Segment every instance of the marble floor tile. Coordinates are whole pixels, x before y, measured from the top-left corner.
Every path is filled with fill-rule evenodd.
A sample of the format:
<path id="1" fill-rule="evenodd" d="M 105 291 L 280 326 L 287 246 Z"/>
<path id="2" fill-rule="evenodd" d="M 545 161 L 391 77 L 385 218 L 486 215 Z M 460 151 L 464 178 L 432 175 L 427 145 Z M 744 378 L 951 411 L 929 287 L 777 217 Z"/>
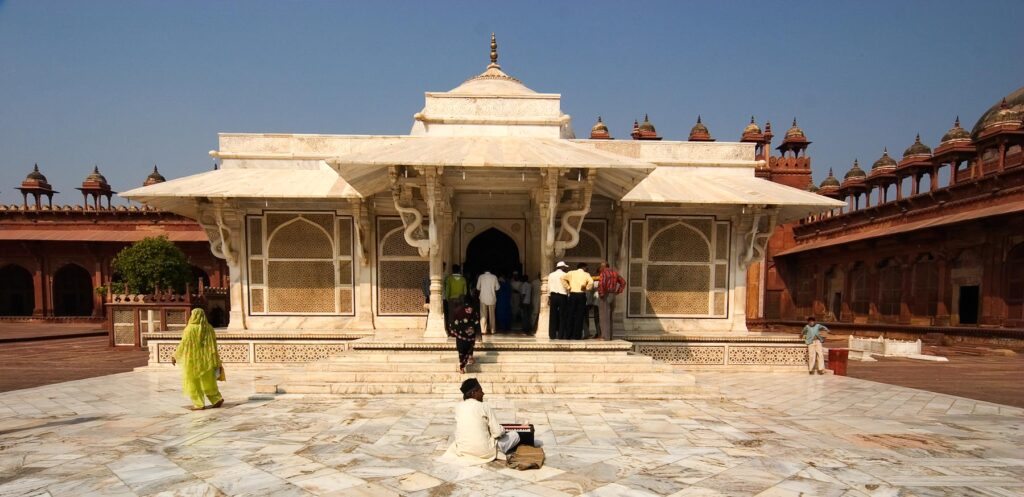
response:
<path id="1" fill-rule="evenodd" d="M 400 397 L 349 398 L 289 395 L 253 400 L 255 372 L 237 371 L 222 390 L 228 400 L 226 409 L 188 412 L 176 371 L 144 370 L 0 394 L 0 496 L 231 496 L 235 495 L 412 496 L 433 497 L 495 495 L 514 497 L 616 496 L 620 495 L 689 497 L 813 495 L 851 497 L 1024 496 L 1023 409 L 846 378 L 746 373 L 697 373 L 698 383 L 721 394 L 652 402 L 623 399 L 509 399 L 489 395 L 503 421 L 533 422 L 547 457 L 544 469 L 520 472 L 498 462 L 466 468 L 437 460 L 451 442 L 453 400 Z"/>

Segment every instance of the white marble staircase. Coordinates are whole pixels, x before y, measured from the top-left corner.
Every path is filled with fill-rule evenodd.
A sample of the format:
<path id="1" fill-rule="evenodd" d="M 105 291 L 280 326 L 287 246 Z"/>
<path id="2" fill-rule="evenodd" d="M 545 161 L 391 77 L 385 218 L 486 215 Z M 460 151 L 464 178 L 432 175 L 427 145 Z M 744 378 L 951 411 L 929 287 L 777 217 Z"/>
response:
<path id="1" fill-rule="evenodd" d="M 594 398 L 674 398 L 699 392 L 693 376 L 676 370 L 672 366 L 643 355 L 632 353 L 628 342 L 545 342 L 493 339 L 478 343 L 475 365 L 469 367 L 464 375 L 457 371 L 457 354 L 452 341 L 387 342 L 370 340 L 353 342 L 353 349 L 301 368 L 279 374 L 257 385 L 258 392 L 264 394 L 328 394 L 346 396 L 405 394 L 458 398 L 460 394 L 458 388 L 463 379 L 474 377 L 479 380 L 488 394 L 510 397 L 531 397 L 541 395 Z"/>

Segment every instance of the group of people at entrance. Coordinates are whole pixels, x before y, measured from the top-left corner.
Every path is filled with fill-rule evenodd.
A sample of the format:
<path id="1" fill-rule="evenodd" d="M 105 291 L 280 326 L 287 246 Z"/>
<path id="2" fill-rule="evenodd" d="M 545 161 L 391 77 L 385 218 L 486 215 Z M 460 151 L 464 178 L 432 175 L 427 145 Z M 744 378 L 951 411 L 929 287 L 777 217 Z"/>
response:
<path id="1" fill-rule="evenodd" d="M 607 262 L 602 262 L 596 276 L 590 276 L 587 263 L 579 263 L 576 269 L 571 271 L 565 262 L 560 261 L 553 272 L 548 275 L 549 303 L 549 339 L 579 339 L 595 338 L 599 340 L 612 340 L 612 324 L 616 297 L 625 290 L 626 282 Z M 595 319 L 594 334 L 589 333 L 589 318 L 593 315 Z"/>
<path id="2" fill-rule="evenodd" d="M 446 328 L 451 331 L 452 316 L 464 304 L 474 304 L 481 319 L 481 330 L 483 334 L 516 331 L 530 333 L 534 332 L 538 308 L 535 303 L 539 300 L 539 278 L 531 282 L 527 276 L 514 272 L 510 275 L 502 274 L 496 275 L 486 270 L 476 278 L 475 285 L 471 285 L 468 278 L 462 274 L 460 264 L 454 264 L 452 272 L 444 277 L 442 291 L 444 316 Z M 423 277 L 423 292 L 425 301 L 429 304 L 429 277 Z"/>

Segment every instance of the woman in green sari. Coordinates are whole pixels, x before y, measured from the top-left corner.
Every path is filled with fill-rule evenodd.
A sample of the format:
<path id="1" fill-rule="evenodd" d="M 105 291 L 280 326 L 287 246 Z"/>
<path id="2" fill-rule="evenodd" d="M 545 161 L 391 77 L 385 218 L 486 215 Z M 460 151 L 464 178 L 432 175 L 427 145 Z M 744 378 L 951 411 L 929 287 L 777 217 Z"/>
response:
<path id="1" fill-rule="evenodd" d="M 193 403 L 192 411 L 205 409 L 204 396 L 212 403 L 211 408 L 220 408 L 224 402 L 217 385 L 218 377 L 223 377 L 222 365 L 217 349 L 214 329 L 208 322 L 202 309 L 197 308 L 192 310 L 188 323 L 183 332 L 181 340 L 172 357 L 172 364 L 183 363 L 183 390 Z"/>

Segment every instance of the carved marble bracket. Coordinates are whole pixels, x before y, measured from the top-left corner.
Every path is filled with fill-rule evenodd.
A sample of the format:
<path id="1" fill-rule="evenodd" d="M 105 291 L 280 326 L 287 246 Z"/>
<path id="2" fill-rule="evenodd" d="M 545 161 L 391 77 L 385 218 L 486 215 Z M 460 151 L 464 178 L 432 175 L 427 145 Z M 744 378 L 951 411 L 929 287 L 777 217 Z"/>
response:
<path id="1" fill-rule="evenodd" d="M 210 203 L 205 206 L 200 202 L 197 210 L 200 214 L 197 220 L 204 230 L 210 240 L 211 253 L 216 257 L 223 259 L 230 265 L 237 265 L 239 261 L 240 251 L 234 242 L 236 233 L 232 225 L 237 221 L 237 217 L 233 212 L 225 213 L 223 203 L 219 202 Z"/>
<path id="2" fill-rule="evenodd" d="M 399 213 L 404 226 L 403 236 L 406 242 L 411 246 L 415 247 L 421 257 L 428 257 L 437 252 L 439 247 L 437 232 L 437 220 L 435 214 L 439 186 L 436 168 L 430 167 L 423 168 L 420 172 L 423 179 L 423 183 L 415 183 L 405 178 L 399 182 L 398 167 L 392 166 L 389 171 L 392 187 L 392 195 L 396 209 Z M 427 205 L 427 213 L 428 225 L 426 233 L 423 226 L 424 214 L 416 206 L 411 194 L 413 188 L 421 188 Z"/>
<path id="3" fill-rule="evenodd" d="M 576 192 L 574 206 L 563 213 L 561 217 L 560 230 L 557 237 L 555 237 L 553 249 L 556 257 L 562 257 L 567 249 L 573 248 L 578 244 L 584 219 L 590 211 L 594 182 L 597 175 L 596 169 L 588 169 L 582 191 Z M 566 233 L 570 236 L 568 240 L 562 240 L 562 233 Z"/>
<path id="4" fill-rule="evenodd" d="M 766 246 L 776 226 L 778 211 L 778 207 L 747 206 L 747 214 L 750 224 L 743 238 L 744 244 L 742 257 L 740 262 L 743 268 L 748 268 L 752 262 L 763 260 L 765 255 Z"/>
<path id="5" fill-rule="evenodd" d="M 559 181 L 560 170 L 553 168 L 552 169 L 542 170 L 543 184 L 537 197 L 541 220 L 545 232 L 544 243 L 545 252 L 549 253 L 553 253 L 554 249 L 554 242 L 556 237 L 555 220 L 558 208 L 560 196 Z"/>
<path id="6" fill-rule="evenodd" d="M 350 199 L 350 211 L 353 221 L 353 233 L 356 246 L 356 251 L 359 257 L 360 263 L 364 267 L 369 265 L 369 248 L 366 242 L 370 216 L 366 202 L 362 199 Z"/>

